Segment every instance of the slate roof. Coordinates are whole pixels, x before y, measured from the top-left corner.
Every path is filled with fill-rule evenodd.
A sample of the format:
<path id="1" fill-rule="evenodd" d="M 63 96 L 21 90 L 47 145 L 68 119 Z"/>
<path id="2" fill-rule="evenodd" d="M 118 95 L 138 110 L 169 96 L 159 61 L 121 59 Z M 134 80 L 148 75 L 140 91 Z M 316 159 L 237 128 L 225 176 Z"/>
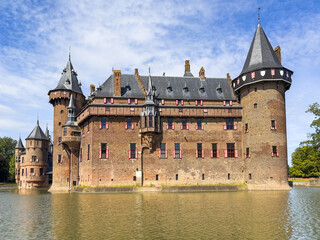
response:
<path id="1" fill-rule="evenodd" d="M 15 148 L 16 149 L 24 149 L 24 147 L 20 137 L 19 136 L 19 140 L 18 140 L 16 145 Z"/>
<path id="2" fill-rule="evenodd" d="M 240 75 L 251 71 L 263 68 L 282 68 L 282 66 L 277 57 L 260 23 L 259 22 L 253 39 L 250 48 L 244 65 Z"/>
<path id="3" fill-rule="evenodd" d="M 155 89 L 155 94 L 158 99 L 174 99 L 217 100 L 237 100 L 230 85 L 226 78 L 207 78 L 201 81 L 199 77 L 181 77 L 159 76 L 151 76 L 153 86 Z M 121 98 L 143 98 L 145 97 L 134 74 L 121 74 Z M 113 74 L 101 85 L 101 90 L 97 90 L 95 97 L 114 97 L 114 85 Z M 142 82 L 146 90 L 147 89 L 149 76 L 140 76 Z M 218 91 L 220 87 L 221 91 Z"/>
<path id="4" fill-rule="evenodd" d="M 37 121 L 37 125 L 35 127 L 26 139 L 41 139 L 39 140 L 44 139 L 42 140 L 46 139 L 47 141 L 47 138 L 42 130 L 39 125 L 39 121 Z"/>
<path id="5" fill-rule="evenodd" d="M 57 86 L 54 90 L 70 90 L 82 94 L 82 91 L 79 85 L 78 79 L 77 78 L 77 74 L 74 69 L 72 64 L 71 61 L 70 56 L 69 59 L 65 68 L 63 69 L 61 78 Z"/>

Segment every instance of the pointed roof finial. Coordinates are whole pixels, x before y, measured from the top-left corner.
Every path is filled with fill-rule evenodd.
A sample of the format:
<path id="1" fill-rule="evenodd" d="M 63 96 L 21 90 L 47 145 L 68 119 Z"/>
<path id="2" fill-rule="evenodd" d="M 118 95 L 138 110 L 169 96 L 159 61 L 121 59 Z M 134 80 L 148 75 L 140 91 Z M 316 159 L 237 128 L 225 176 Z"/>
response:
<path id="1" fill-rule="evenodd" d="M 37 126 L 39 126 L 39 113 L 37 113 Z"/>
<path id="2" fill-rule="evenodd" d="M 258 22 L 260 25 L 260 7 L 258 7 Z"/>
<path id="3" fill-rule="evenodd" d="M 71 46 L 69 46 L 69 61 L 71 61 Z"/>
<path id="4" fill-rule="evenodd" d="M 150 72 L 150 64 L 148 64 L 149 68 L 149 77 L 151 75 Z"/>

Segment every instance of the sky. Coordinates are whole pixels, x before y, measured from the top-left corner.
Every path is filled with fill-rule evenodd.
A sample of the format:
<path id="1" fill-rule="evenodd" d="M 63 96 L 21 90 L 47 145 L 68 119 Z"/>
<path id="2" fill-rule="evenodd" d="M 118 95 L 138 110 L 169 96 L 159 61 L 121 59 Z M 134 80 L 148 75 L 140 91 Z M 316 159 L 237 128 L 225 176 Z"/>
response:
<path id="1" fill-rule="evenodd" d="M 134 73 L 134 69 L 138 67 L 140 75 L 147 75 L 150 63 L 152 75 L 160 75 L 164 72 L 169 76 L 182 76 L 184 72 L 184 61 L 190 59 L 192 74 L 197 75 L 202 65 L 208 77 L 225 77 L 228 72 L 233 79 L 240 74 L 258 23 L 258 7 L 260 7 L 261 24 L 273 47 L 280 45 L 282 54 L 282 65 L 294 72 L 292 86 L 286 94 L 286 108 L 289 163 L 292 153 L 301 141 L 305 141 L 312 130 L 310 124 L 314 117 L 311 113 L 304 113 L 313 102 L 319 102 L 320 40 L 320 1 L 296 0 L 271 1 L 225 0 L 199 1 L 195 0 L 173 1 L 139 1 L 118 0 L 50 1 L 18 1 L 0 0 L 0 137 L 7 136 L 15 139 L 27 137 L 34 127 L 38 116 L 43 130 L 48 126 L 51 133 L 53 128 L 53 108 L 48 101 L 48 91 L 56 87 L 63 69 L 67 63 L 70 45 L 72 62 L 82 84 L 83 93 L 88 97 L 90 84 L 102 84 L 112 73 L 112 69 L 119 69 L 124 73 Z"/>

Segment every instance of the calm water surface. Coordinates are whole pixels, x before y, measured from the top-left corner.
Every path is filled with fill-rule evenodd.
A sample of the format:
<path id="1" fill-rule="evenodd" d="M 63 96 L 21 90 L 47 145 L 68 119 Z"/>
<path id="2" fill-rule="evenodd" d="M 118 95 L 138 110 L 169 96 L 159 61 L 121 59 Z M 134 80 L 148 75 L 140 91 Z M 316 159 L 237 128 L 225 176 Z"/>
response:
<path id="1" fill-rule="evenodd" d="M 95 194 L 61 193 L 52 194 L 41 191 L 0 191 L 0 239 L 309 239 L 320 239 L 320 188 L 295 188 L 290 191 L 223 192 L 193 193 L 147 193 L 117 194 Z"/>

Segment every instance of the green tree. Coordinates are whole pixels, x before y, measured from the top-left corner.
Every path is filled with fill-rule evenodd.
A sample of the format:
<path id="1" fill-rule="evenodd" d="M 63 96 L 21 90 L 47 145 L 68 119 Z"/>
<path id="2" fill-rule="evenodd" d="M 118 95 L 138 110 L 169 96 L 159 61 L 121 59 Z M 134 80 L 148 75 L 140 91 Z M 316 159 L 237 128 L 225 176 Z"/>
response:
<path id="1" fill-rule="evenodd" d="M 14 154 L 14 149 L 16 144 L 16 140 L 11 139 L 13 138 L 5 137 L 0 137 L 0 182 L 3 182 L 8 180 L 9 174 L 9 163 L 11 158 Z"/>
<path id="2" fill-rule="evenodd" d="M 311 127 L 315 129 L 315 132 L 310 134 L 310 138 L 312 138 L 308 141 L 319 150 L 320 150 L 320 105 L 317 103 L 314 103 L 308 107 L 310 108 L 305 112 L 309 112 L 314 114 L 315 116 L 315 118 L 310 125 Z"/>
<path id="3" fill-rule="evenodd" d="M 11 159 L 9 163 L 9 173 L 10 181 L 15 181 L 15 155 L 12 155 Z"/>

